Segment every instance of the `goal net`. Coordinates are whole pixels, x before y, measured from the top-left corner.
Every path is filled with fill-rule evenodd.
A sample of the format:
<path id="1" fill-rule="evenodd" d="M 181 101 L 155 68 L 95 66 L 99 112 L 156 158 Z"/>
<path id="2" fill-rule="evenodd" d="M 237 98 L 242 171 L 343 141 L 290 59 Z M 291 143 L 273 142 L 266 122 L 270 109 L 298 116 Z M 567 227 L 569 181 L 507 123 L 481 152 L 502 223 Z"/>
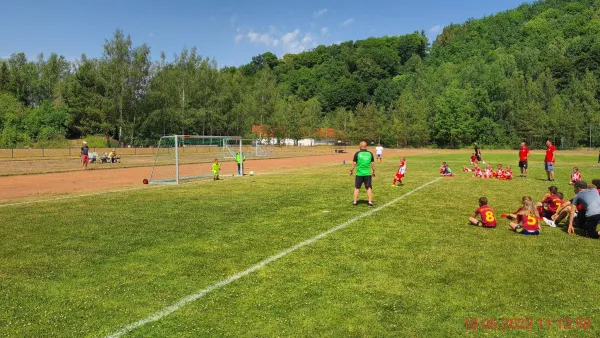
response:
<path id="1" fill-rule="evenodd" d="M 222 159 L 235 159 L 236 153 L 240 151 L 240 142 L 242 150 L 247 158 L 256 157 L 274 157 L 276 154 L 274 145 L 270 144 L 267 142 L 261 142 L 261 140 L 255 139 L 229 139 L 224 141 L 222 151 Z"/>
<path id="2" fill-rule="evenodd" d="M 155 153 L 155 157 L 151 175 L 148 184 L 177 184 L 181 181 L 186 180 L 213 177 L 212 165 L 216 159 L 222 161 L 220 175 L 231 175 L 237 173 L 237 166 L 235 162 L 235 154 L 244 148 L 240 138 L 235 136 L 204 136 L 182 135 L 174 135 L 172 136 L 164 136 L 160 139 Z"/>

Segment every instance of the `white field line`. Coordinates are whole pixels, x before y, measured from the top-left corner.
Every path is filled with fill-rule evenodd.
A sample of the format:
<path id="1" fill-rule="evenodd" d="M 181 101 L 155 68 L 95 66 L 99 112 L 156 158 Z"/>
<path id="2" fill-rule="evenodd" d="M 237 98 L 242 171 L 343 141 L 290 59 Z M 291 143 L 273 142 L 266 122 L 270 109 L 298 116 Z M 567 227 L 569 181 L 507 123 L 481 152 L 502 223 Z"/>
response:
<path id="1" fill-rule="evenodd" d="M 111 338 L 119 337 L 145 325 L 152 322 L 157 321 L 177 311 L 187 304 L 195 301 L 209 293 L 225 286 L 252 273 L 253 272 L 305 246 L 307 246 L 323 238 L 328 235 L 338 231 L 361 219 L 369 216 L 377 212 L 394 204 L 400 200 L 442 179 L 440 177 L 423 185 L 381 206 L 370 210 L 315 236 L 265 259 L 243 271 L 239 272 L 204 289 L 196 293 L 187 296 L 141 320 L 128 325 L 106 337 Z"/>

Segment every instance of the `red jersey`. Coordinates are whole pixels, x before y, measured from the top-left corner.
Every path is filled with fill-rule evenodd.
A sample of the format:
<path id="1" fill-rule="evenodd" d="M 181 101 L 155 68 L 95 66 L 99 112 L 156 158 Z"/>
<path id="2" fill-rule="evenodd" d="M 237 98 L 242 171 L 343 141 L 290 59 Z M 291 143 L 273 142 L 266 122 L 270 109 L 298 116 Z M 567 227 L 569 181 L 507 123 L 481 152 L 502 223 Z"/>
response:
<path id="1" fill-rule="evenodd" d="M 496 173 L 496 175 L 498 178 L 502 178 L 504 173 L 503 169 L 498 169 Z"/>
<path id="2" fill-rule="evenodd" d="M 472 157 L 471 155 L 471 160 L 469 161 L 474 162 L 477 160 L 477 157 L 474 155 Z"/>
<path id="3" fill-rule="evenodd" d="M 510 170 L 506 170 L 504 174 L 504 176 L 507 180 L 508 179 L 512 178 L 512 171 Z"/>
<path id="4" fill-rule="evenodd" d="M 554 154 L 553 154 L 556 150 L 556 148 L 553 144 L 546 149 L 545 162 L 554 162 Z"/>
<path id="5" fill-rule="evenodd" d="M 581 173 L 577 172 L 578 173 L 573 173 L 571 176 L 571 183 L 573 183 L 577 182 L 581 180 Z"/>
<path id="6" fill-rule="evenodd" d="M 533 231 L 540 230 L 540 228 L 537 217 L 534 215 L 517 215 L 517 223 L 521 224 L 523 230 Z"/>
<path id="7" fill-rule="evenodd" d="M 476 219 L 477 215 L 481 215 L 481 221 L 483 226 L 486 227 L 495 227 L 496 225 L 496 218 L 494 213 L 493 208 L 490 207 L 486 205 L 484 205 L 477 209 L 474 216 Z"/>
<path id="8" fill-rule="evenodd" d="M 530 151 L 528 147 L 521 147 L 519 153 L 519 160 L 522 161 L 527 161 L 528 157 L 528 154 Z"/>
<path id="9" fill-rule="evenodd" d="M 403 160 L 400 164 L 399 168 L 397 172 L 397 174 L 403 175 L 404 174 L 405 174 L 406 169 L 406 165 L 404 161 Z"/>
<path id="10" fill-rule="evenodd" d="M 555 194 L 548 197 L 541 202 L 547 204 L 547 210 L 552 213 L 556 213 L 556 211 L 565 203 L 558 197 L 559 196 Z"/>

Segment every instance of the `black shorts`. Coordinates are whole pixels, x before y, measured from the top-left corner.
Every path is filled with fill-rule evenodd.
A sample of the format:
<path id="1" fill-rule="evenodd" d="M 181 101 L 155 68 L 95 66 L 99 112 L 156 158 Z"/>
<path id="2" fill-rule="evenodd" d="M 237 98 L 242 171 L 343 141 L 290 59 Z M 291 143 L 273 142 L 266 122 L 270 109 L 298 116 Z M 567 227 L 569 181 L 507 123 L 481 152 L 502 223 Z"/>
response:
<path id="1" fill-rule="evenodd" d="M 370 176 L 356 176 L 355 179 L 355 187 L 356 189 L 360 189 L 364 182 L 365 189 L 372 189 L 372 177 Z"/>
<path id="2" fill-rule="evenodd" d="M 477 161 L 481 162 L 482 160 L 481 156 L 479 155 L 476 156 L 477 160 Z"/>
<path id="3" fill-rule="evenodd" d="M 519 168 L 522 168 L 527 169 L 528 167 L 528 161 L 519 161 Z"/>

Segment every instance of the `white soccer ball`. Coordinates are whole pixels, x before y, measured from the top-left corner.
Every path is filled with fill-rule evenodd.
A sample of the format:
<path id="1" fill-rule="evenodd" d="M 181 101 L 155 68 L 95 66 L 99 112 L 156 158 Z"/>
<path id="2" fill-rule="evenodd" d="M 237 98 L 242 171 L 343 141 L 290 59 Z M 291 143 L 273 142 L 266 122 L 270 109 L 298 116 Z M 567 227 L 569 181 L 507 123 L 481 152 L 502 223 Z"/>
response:
<path id="1" fill-rule="evenodd" d="M 250 176 L 254 176 L 254 172 L 252 171 L 250 171 L 249 174 Z"/>

